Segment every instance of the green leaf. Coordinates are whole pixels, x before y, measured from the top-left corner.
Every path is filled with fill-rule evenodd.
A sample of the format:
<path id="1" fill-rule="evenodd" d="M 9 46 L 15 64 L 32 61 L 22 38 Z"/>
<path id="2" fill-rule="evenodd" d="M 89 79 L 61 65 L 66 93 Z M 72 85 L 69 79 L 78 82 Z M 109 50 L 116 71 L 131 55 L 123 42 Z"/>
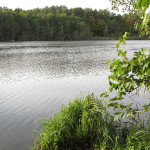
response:
<path id="1" fill-rule="evenodd" d="M 128 32 L 125 32 L 124 36 L 123 37 L 125 40 L 127 38 Z"/>
<path id="2" fill-rule="evenodd" d="M 125 118 L 125 114 L 124 112 L 121 116 L 124 121 Z"/>
<path id="3" fill-rule="evenodd" d="M 127 117 L 132 117 L 133 115 L 131 112 L 129 113 L 127 113 Z"/>
<path id="4" fill-rule="evenodd" d="M 111 99 L 110 98 L 110 102 L 118 100 L 118 98 L 116 97 Z"/>
<path id="5" fill-rule="evenodd" d="M 117 121 L 119 118 L 119 114 L 117 114 L 116 116 L 115 114 L 114 121 Z"/>
<path id="6" fill-rule="evenodd" d="M 108 93 L 108 92 L 104 93 L 103 93 L 99 96 L 101 97 L 105 97 L 105 98 L 109 96 Z"/>
<path id="7" fill-rule="evenodd" d="M 111 60 L 107 60 L 106 63 L 111 63 Z"/>
<path id="8" fill-rule="evenodd" d="M 132 103 L 127 106 L 130 107 L 135 103 Z"/>
<path id="9" fill-rule="evenodd" d="M 112 107 L 117 107 L 118 105 L 117 101 L 116 103 L 111 103 L 110 102 L 109 107 L 111 106 Z"/>
<path id="10" fill-rule="evenodd" d="M 124 120 L 126 116 L 125 113 L 122 115 L 122 119 Z"/>
<path id="11" fill-rule="evenodd" d="M 136 86 L 136 82 L 132 82 L 131 85 L 131 87 L 135 88 Z"/>
<path id="12" fill-rule="evenodd" d="M 119 49 L 120 43 L 119 41 L 116 46 L 117 50 Z"/>
<path id="13" fill-rule="evenodd" d="M 122 41 L 122 38 L 119 38 L 119 42 L 122 43 L 123 39 Z"/>

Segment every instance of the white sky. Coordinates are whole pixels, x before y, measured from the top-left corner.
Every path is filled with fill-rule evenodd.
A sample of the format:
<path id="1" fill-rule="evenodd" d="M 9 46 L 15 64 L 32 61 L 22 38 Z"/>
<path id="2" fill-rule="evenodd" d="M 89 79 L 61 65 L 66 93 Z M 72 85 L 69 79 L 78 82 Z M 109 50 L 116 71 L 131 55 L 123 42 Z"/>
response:
<path id="1" fill-rule="evenodd" d="M 54 6 L 59 5 L 64 5 L 68 7 L 69 8 L 79 7 L 86 8 L 90 8 L 99 10 L 100 9 L 105 9 L 109 8 L 110 11 L 111 7 L 111 2 L 110 4 L 109 0 L 0 0 L 0 6 L 3 7 L 5 6 L 12 9 L 19 8 L 21 8 L 25 10 L 29 9 L 38 8 L 36 7 L 42 8 L 47 6 L 51 7 L 50 6 L 56 5 Z"/>

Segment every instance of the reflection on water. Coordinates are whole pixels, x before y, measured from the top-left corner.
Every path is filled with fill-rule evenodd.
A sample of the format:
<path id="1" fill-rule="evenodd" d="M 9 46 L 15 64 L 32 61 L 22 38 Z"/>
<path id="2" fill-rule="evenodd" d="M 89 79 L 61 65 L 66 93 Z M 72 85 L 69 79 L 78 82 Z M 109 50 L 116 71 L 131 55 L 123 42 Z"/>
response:
<path id="1" fill-rule="evenodd" d="M 0 78 L 6 81 L 19 80 L 31 78 L 39 79 L 40 78 L 51 78 L 49 79 L 56 78 L 60 78 L 72 76 L 86 75 L 91 74 L 91 73 L 95 75 L 101 73 L 101 72 L 106 70 L 106 62 L 105 64 L 106 59 L 110 59 L 113 54 L 113 51 L 111 51 L 106 47 L 105 46 L 107 45 L 102 44 L 94 46 L 95 45 L 86 45 L 89 43 L 83 42 L 81 44 L 83 45 L 79 45 L 80 43 L 75 42 L 65 42 L 61 44 L 62 46 L 58 47 L 54 42 L 52 44 L 46 43 L 46 44 L 41 42 L 41 45 L 44 44 L 43 47 L 36 46 L 35 43 L 31 43 L 30 42 L 31 46 L 24 47 L 26 46 L 20 46 L 20 42 L 16 47 L 14 46 L 13 45 L 11 50 L 11 46 L 2 46 L 3 50 L 2 49 L 0 53 L 1 55 L 1 65 L 0 63 L 1 73 Z"/>
<path id="2" fill-rule="evenodd" d="M 117 41 L 79 41 L 77 42 L 12 42 L 0 43 L 0 150 L 14 150 L 18 149 L 21 150 L 28 149 L 29 145 L 32 145 L 32 131 L 35 127 L 34 120 L 40 121 L 40 117 L 46 117 L 56 113 L 61 109 L 61 105 L 69 102 L 67 101 L 72 100 L 78 96 L 82 96 L 92 92 L 97 96 L 99 96 L 101 92 L 107 91 L 108 87 L 108 65 L 104 62 L 115 57 L 116 48 L 115 48 Z M 143 46 L 147 48 L 150 46 L 149 41 L 127 41 L 126 49 L 130 49 L 128 56 L 132 55 L 134 51 L 138 50 Z"/>

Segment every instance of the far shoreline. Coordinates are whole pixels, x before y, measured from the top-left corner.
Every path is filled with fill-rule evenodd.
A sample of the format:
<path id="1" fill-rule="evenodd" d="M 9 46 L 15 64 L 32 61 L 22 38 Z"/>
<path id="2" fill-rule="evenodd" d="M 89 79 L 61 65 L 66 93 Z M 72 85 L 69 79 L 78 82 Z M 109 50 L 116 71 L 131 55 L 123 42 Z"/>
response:
<path id="1" fill-rule="evenodd" d="M 25 42 L 40 41 L 44 41 L 42 42 L 47 41 L 95 41 L 100 40 L 98 41 L 109 40 L 107 41 L 112 40 L 119 40 L 120 37 L 91 37 L 90 39 L 86 39 L 80 40 L 82 39 L 78 40 L 28 40 L 30 41 L 26 40 L 7 40 L 9 41 L 5 40 L 7 41 L 3 40 L 5 41 L 0 41 L 1 42 Z M 127 38 L 125 39 L 127 40 L 150 40 L 150 37 L 129 37 Z"/>

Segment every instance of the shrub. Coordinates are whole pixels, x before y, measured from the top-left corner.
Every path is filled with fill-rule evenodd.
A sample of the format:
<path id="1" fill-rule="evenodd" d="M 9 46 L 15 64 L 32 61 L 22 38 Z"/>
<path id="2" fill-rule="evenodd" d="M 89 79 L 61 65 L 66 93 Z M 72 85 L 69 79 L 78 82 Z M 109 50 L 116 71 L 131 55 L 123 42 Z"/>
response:
<path id="1" fill-rule="evenodd" d="M 47 120 L 43 120 L 43 128 L 39 133 L 39 138 L 38 142 L 34 147 L 34 149 L 40 149 L 44 150 L 55 149 L 78 149 L 87 148 L 106 147 L 106 144 L 108 148 L 109 148 L 113 146 L 113 141 L 115 141 L 116 135 L 116 124 L 111 116 L 107 113 L 106 108 L 102 103 L 102 102 L 97 99 L 92 95 L 88 95 L 86 98 L 82 99 L 77 99 L 73 102 L 70 102 L 69 105 L 65 105 L 63 106 L 61 111 L 58 115 L 54 116 Z"/>

